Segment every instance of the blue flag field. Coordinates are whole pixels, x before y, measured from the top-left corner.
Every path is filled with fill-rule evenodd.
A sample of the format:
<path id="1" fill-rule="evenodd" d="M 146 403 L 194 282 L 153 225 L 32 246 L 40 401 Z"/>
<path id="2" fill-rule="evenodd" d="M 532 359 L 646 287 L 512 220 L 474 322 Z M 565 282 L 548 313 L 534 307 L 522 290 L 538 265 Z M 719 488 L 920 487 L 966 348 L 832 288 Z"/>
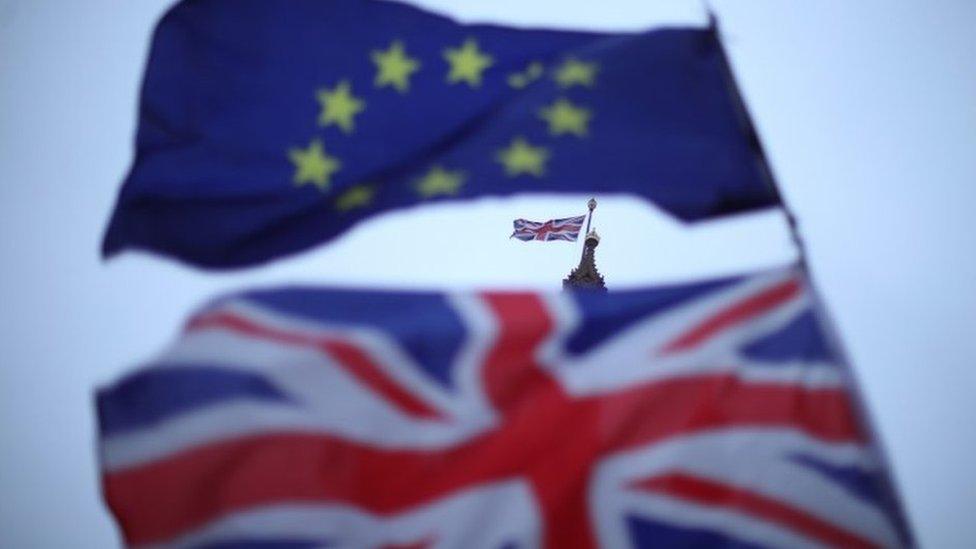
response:
<path id="1" fill-rule="evenodd" d="M 686 222 L 775 205 L 776 193 L 764 180 L 759 157 L 741 115 L 714 28 L 670 28 L 623 34 L 514 29 L 491 25 L 467 25 L 399 3 L 355 0 L 241 0 L 233 2 L 189 1 L 179 3 L 160 20 L 153 39 L 142 90 L 135 160 L 125 181 L 103 243 L 105 256 L 129 249 L 149 250 L 206 268 L 232 268 L 260 263 L 325 242 L 376 213 L 445 200 L 529 193 L 628 194 L 646 199 Z"/>

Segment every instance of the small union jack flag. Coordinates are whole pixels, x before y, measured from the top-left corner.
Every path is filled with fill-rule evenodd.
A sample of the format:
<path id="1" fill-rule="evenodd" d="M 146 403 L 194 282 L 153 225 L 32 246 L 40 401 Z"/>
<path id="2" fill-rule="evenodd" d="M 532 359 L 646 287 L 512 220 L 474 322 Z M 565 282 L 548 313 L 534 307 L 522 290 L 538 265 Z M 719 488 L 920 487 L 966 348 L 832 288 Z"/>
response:
<path id="1" fill-rule="evenodd" d="M 911 544 L 878 453 L 857 413 L 849 376 L 824 341 L 803 277 L 794 268 L 698 284 L 601 294 L 462 293 L 458 294 L 358 292 L 299 288 L 247 293 L 220 299 L 195 315 L 172 347 L 98 395 L 104 496 L 131 546 L 202 547 L 676 547 L 724 545 L 740 547 L 891 547 Z"/>
<path id="2" fill-rule="evenodd" d="M 544 222 L 537 222 L 521 219 L 513 220 L 514 231 L 510 236 L 524 241 L 537 240 L 548 241 L 555 240 L 576 241 L 586 216 L 578 216 L 569 218 L 555 219 Z"/>

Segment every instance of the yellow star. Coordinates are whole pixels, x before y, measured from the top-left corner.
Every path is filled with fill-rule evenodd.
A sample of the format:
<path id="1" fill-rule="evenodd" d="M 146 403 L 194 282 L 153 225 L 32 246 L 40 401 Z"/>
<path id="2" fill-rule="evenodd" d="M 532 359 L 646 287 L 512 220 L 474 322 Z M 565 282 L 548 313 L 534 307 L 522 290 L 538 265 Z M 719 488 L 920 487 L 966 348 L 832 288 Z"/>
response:
<path id="1" fill-rule="evenodd" d="M 337 210 L 344 212 L 356 208 L 365 207 L 371 203 L 375 194 L 375 189 L 368 185 L 357 185 L 348 189 L 337 198 L 336 203 Z"/>
<path id="2" fill-rule="evenodd" d="M 560 87 L 566 88 L 576 85 L 583 85 L 589 87 L 594 86 L 597 69 L 597 64 L 580 61 L 572 57 L 568 57 L 556 70 L 554 76 L 557 83 Z"/>
<path id="3" fill-rule="evenodd" d="M 354 116 L 366 108 L 364 102 L 352 94 L 350 85 L 347 80 L 343 80 L 332 90 L 324 88 L 317 92 L 317 98 L 322 107 L 318 122 L 320 126 L 338 125 L 344 133 L 352 132 L 354 125 Z"/>
<path id="4" fill-rule="evenodd" d="M 462 171 L 448 171 L 435 164 L 422 178 L 418 180 L 416 188 L 419 194 L 424 197 L 428 198 L 439 195 L 456 195 L 464 182 L 465 176 Z"/>
<path id="5" fill-rule="evenodd" d="M 466 82 L 472 87 L 478 87 L 481 83 L 482 72 L 491 66 L 494 62 L 492 57 L 480 51 L 477 42 L 472 38 L 468 38 L 460 48 L 446 48 L 443 53 L 444 57 L 450 64 L 450 71 L 447 78 L 449 83 Z"/>
<path id="6" fill-rule="evenodd" d="M 409 88 L 409 79 L 413 72 L 418 71 L 421 65 L 419 61 L 406 55 L 401 41 L 394 40 L 387 51 L 377 50 L 372 51 L 371 56 L 373 63 L 377 65 L 378 71 L 374 80 L 375 87 L 391 86 L 401 93 L 406 92 Z"/>
<path id="7" fill-rule="evenodd" d="M 540 110 L 539 116 L 549 123 L 549 131 L 551 135 L 559 135 L 570 133 L 583 138 L 587 133 L 589 120 L 592 115 L 588 109 L 576 106 L 565 98 L 560 98 L 551 105 Z"/>
<path id="8" fill-rule="evenodd" d="M 510 86 L 514 88 L 519 89 L 526 87 L 533 81 L 537 79 L 542 75 L 543 69 L 543 64 L 537 61 L 532 61 L 523 72 L 518 72 L 512 73 L 508 76 L 507 81 Z"/>
<path id="9" fill-rule="evenodd" d="M 500 150 L 496 157 L 499 162 L 504 165 L 506 173 L 510 178 L 526 173 L 540 178 L 545 173 L 545 166 L 550 154 L 544 147 L 538 147 L 530 145 L 523 137 L 515 137 L 507 148 Z"/>
<path id="10" fill-rule="evenodd" d="M 521 89 L 527 86 L 529 82 L 528 78 L 524 75 L 520 73 L 512 73 L 508 76 L 507 81 L 512 88 Z"/>
<path id="11" fill-rule="evenodd" d="M 331 175 L 341 169 L 341 162 L 336 158 L 330 156 L 324 151 L 322 141 L 314 138 L 310 143 L 307 149 L 293 148 L 288 151 L 288 155 L 291 161 L 295 166 L 295 172 L 293 180 L 296 185 L 300 186 L 308 182 L 315 184 L 322 192 L 329 188 Z"/>

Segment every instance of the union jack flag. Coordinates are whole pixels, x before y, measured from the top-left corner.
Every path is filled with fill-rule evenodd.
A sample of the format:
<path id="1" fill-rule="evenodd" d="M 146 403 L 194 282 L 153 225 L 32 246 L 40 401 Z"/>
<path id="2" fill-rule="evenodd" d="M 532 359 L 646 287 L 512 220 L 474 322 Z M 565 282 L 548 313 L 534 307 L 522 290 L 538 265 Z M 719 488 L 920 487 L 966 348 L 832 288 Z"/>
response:
<path id="1" fill-rule="evenodd" d="M 143 367 L 98 394 L 104 496 L 130 545 L 176 547 L 587 547 L 591 546 L 888 547 L 911 545 L 877 450 L 857 414 L 848 374 L 831 353 L 814 316 L 806 283 L 797 269 L 787 269 L 697 284 L 596 295 L 588 293 L 386 293 L 297 288 L 246 293 L 217 300 L 192 317 L 175 343 Z"/>
<path id="2" fill-rule="evenodd" d="M 544 222 L 537 222 L 524 219 L 517 219 L 513 221 L 514 231 L 510 236 L 524 241 L 537 240 L 549 241 L 556 240 L 576 241 L 586 216 L 578 216 L 569 218 L 555 219 Z"/>

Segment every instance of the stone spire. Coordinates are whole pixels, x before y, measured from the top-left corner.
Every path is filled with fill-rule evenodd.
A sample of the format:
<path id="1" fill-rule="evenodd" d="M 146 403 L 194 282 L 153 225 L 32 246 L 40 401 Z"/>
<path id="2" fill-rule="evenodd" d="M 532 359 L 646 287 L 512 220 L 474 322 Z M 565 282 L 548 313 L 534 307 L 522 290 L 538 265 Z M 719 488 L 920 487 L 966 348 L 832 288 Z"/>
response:
<path id="1" fill-rule="evenodd" d="M 589 213 L 587 221 L 583 252 L 578 267 L 572 270 L 568 277 L 563 282 L 563 290 L 570 290 L 583 289 L 590 290 L 607 291 L 602 277 L 595 266 L 595 249 L 599 243 L 601 237 L 594 231 L 589 231 L 593 213 L 597 205 L 595 198 L 591 198 L 588 202 Z"/>
<path id="2" fill-rule="evenodd" d="M 593 230 L 587 234 L 584 244 L 584 249 L 579 266 L 572 270 L 568 277 L 563 280 L 563 290 L 595 290 L 603 292 L 607 291 L 604 281 L 603 276 L 599 273 L 595 264 L 595 249 L 599 243 L 600 239 L 599 235 Z"/>

